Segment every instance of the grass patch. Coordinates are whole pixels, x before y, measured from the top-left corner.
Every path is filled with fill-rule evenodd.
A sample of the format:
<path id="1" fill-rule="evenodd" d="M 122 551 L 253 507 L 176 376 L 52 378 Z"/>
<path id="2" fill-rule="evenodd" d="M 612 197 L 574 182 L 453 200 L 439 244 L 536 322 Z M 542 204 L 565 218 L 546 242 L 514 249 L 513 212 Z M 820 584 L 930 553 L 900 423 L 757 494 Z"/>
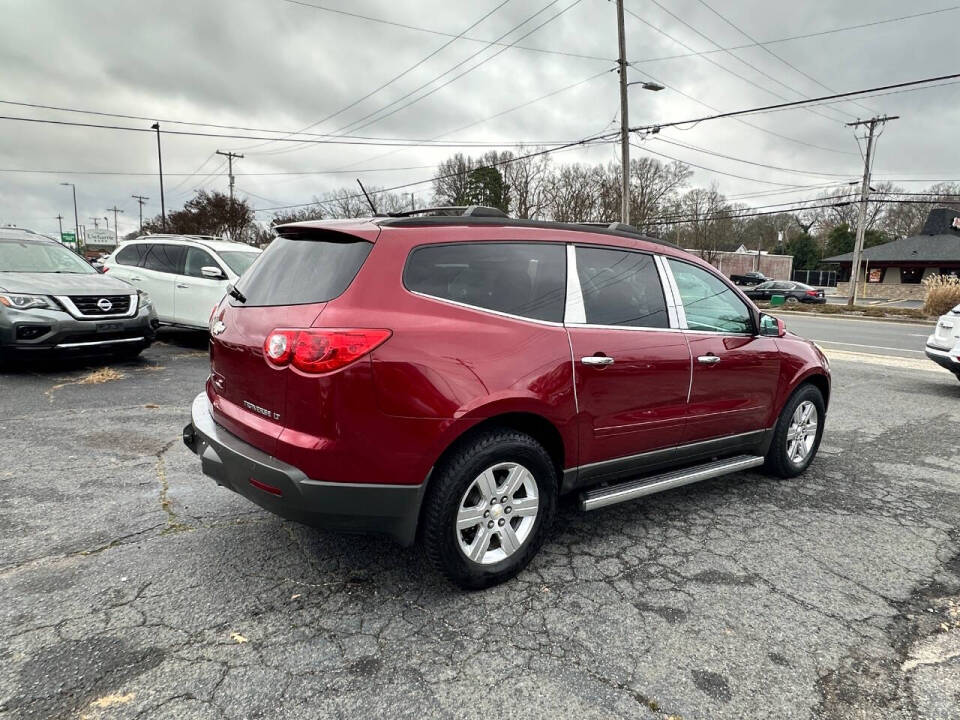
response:
<path id="1" fill-rule="evenodd" d="M 856 305 L 851 308 L 845 305 L 833 304 L 824 304 L 820 305 L 808 304 L 785 305 L 772 308 L 769 303 L 757 303 L 758 307 L 763 310 L 797 312 L 814 314 L 835 315 L 857 315 L 874 318 L 897 317 L 925 320 L 931 318 L 924 309 L 865 305 Z"/>

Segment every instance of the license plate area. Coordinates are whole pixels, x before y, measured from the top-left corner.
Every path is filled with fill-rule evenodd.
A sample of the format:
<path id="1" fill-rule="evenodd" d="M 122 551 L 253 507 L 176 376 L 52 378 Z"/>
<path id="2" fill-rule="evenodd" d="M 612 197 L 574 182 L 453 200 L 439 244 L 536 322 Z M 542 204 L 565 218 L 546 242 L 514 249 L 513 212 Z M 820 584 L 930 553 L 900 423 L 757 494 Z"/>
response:
<path id="1" fill-rule="evenodd" d="M 96 333 L 113 332 L 121 331 L 123 327 L 122 323 L 116 322 L 104 322 L 96 324 Z"/>

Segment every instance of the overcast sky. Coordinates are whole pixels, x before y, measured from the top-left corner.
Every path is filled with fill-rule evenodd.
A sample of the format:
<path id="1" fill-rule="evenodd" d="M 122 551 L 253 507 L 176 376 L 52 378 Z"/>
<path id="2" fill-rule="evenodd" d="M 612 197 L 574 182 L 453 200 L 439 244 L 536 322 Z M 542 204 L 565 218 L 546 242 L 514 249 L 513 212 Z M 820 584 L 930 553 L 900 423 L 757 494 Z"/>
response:
<path id="1" fill-rule="evenodd" d="M 617 128 L 619 100 L 614 67 L 617 45 L 615 4 L 607 0 L 485 0 L 470 3 L 433 0 L 203 0 L 1 0 L 0 100 L 181 121 L 295 131 L 332 116 L 446 45 L 413 70 L 308 132 L 372 137 L 513 145 L 575 140 Z M 668 88 L 659 93 L 630 88 L 630 125 L 682 120 L 725 111 L 960 72 L 960 10 L 771 44 L 756 47 L 702 55 L 689 54 L 749 44 L 751 40 L 697 0 L 626 0 L 626 29 L 631 81 L 654 78 Z M 650 150 L 748 179 L 697 170 L 693 181 L 735 195 L 788 191 L 744 199 L 755 205 L 806 198 L 816 192 L 788 186 L 847 182 L 858 177 L 863 163 L 848 121 L 876 112 L 902 116 L 885 127 L 876 158 L 877 180 L 919 180 L 905 186 L 917 190 L 937 180 L 960 180 L 960 85 L 953 85 L 829 106 L 749 117 L 746 122 L 720 120 L 663 132 L 642 142 Z M 149 195 L 145 216 L 160 212 L 155 134 L 0 120 L 0 222 L 56 233 L 58 212 L 73 227 L 72 197 L 60 182 L 76 182 L 81 225 L 105 216 L 114 203 L 121 208 L 120 233 L 136 229 L 137 205 L 131 194 Z M 218 149 L 246 155 L 235 163 L 237 190 L 257 208 L 306 202 L 329 189 L 357 184 L 389 186 L 429 179 L 432 166 L 458 149 L 291 143 L 167 135 L 162 136 L 167 210 L 180 208 L 197 187 L 227 190 L 225 159 L 211 154 Z M 950 7 L 948 0 L 807 0 L 705 0 L 751 38 L 761 43 Z M 151 122 L 1 105 L 2 115 L 149 128 Z M 554 153 L 553 162 L 607 162 L 619 158 L 615 144 Z M 162 129 L 261 136 L 265 133 L 164 123 Z M 670 144 L 677 142 L 740 159 L 813 173 L 799 174 L 757 166 Z M 436 31 L 432 33 L 329 12 L 310 4 Z M 488 120 L 491 116 L 578 82 L 575 87 Z M 447 86 L 387 117 L 381 117 L 454 78 Z M 419 203 L 429 199 L 430 184 L 412 186 Z M 529 49 L 487 44 L 501 37 Z M 409 98 L 390 104 L 441 75 Z"/>

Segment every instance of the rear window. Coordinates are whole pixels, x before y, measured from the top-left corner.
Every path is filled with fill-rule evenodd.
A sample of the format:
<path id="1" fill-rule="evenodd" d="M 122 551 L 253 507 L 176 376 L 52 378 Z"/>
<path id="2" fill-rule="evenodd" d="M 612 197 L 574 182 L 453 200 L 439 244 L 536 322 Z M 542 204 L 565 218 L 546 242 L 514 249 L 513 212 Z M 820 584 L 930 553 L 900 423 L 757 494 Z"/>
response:
<path id="1" fill-rule="evenodd" d="M 237 288 L 246 298 L 245 306 L 273 306 L 306 304 L 330 301 L 342 294 L 351 283 L 372 249 L 372 243 L 343 236 L 346 240 L 338 241 L 277 237 L 249 268 L 237 284 Z"/>
<path id="2" fill-rule="evenodd" d="M 412 251 L 404 271 L 404 284 L 409 290 L 482 308 L 538 320 L 563 322 L 566 276 L 565 247 L 559 244 L 499 243 L 487 242 L 425 246 Z"/>

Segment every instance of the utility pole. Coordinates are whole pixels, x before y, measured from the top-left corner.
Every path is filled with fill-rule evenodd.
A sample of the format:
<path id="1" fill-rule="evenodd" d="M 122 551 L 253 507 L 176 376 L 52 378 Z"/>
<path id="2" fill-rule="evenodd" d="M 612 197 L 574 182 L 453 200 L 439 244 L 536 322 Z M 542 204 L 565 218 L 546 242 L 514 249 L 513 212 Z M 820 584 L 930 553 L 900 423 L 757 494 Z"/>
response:
<path id="1" fill-rule="evenodd" d="M 234 159 L 241 159 L 245 156 L 241 154 L 217 150 L 216 154 L 227 157 L 228 163 L 229 191 L 230 204 L 229 207 L 229 216 L 232 222 L 234 214 L 234 188 L 235 180 L 232 169 L 232 164 Z"/>
<path id="2" fill-rule="evenodd" d="M 138 201 L 139 209 L 139 231 L 141 235 L 143 231 L 142 220 L 142 216 L 143 206 L 145 202 L 150 198 L 146 196 L 135 195 L 130 196 Z"/>
<path id="3" fill-rule="evenodd" d="M 117 213 L 123 213 L 123 210 L 117 208 L 115 204 L 112 208 L 108 208 L 107 211 L 112 211 L 114 214 L 115 246 L 119 244 L 118 239 L 118 230 Z"/>
<path id="4" fill-rule="evenodd" d="M 160 125 L 158 121 L 150 128 L 156 130 L 158 157 L 160 184 L 161 214 L 162 218 L 162 228 L 165 233 L 167 228 L 165 210 L 162 162 L 162 158 L 160 134 Z"/>
<path id="5" fill-rule="evenodd" d="M 62 221 L 63 217 L 62 214 L 57 213 L 59 214 L 55 217 L 58 221 L 60 235 L 59 237 L 61 244 L 62 242 L 62 237 L 63 233 L 62 226 Z"/>
<path id="6" fill-rule="evenodd" d="M 65 182 L 61 182 L 60 186 L 71 186 L 73 195 L 73 200 L 75 220 L 75 241 L 77 252 L 81 253 L 81 246 L 80 227 L 78 218 L 78 214 L 76 192 L 76 187 L 74 183 Z"/>
<path id="7" fill-rule="evenodd" d="M 415 203 L 415 193 L 411 192 L 410 194 L 409 192 L 410 198 L 410 207 L 411 211 L 415 211 L 416 210 Z"/>
<path id="8" fill-rule="evenodd" d="M 93 221 L 95 227 L 95 231 L 99 229 L 99 224 L 98 226 L 99 218 L 97 217 L 90 217 L 89 219 Z"/>
<path id="9" fill-rule="evenodd" d="M 622 196 L 621 215 L 621 222 L 628 225 L 630 221 L 630 203 L 629 166 L 630 162 L 627 87 L 627 66 L 623 0 L 617 0 L 617 13 L 619 56 L 618 62 L 619 68 L 621 159 L 621 192 Z"/>
<path id="10" fill-rule="evenodd" d="M 878 125 L 882 125 L 888 121 L 898 119 L 900 116 L 884 117 L 875 117 L 846 124 L 850 127 L 868 126 L 868 130 L 866 151 L 864 155 L 864 172 L 862 181 L 859 214 L 853 258 L 851 279 L 849 284 L 850 290 L 847 305 L 852 307 L 856 303 L 859 280 L 859 274 L 864 241 L 868 202 L 870 187 L 871 164 L 874 145 L 875 131 Z"/>

